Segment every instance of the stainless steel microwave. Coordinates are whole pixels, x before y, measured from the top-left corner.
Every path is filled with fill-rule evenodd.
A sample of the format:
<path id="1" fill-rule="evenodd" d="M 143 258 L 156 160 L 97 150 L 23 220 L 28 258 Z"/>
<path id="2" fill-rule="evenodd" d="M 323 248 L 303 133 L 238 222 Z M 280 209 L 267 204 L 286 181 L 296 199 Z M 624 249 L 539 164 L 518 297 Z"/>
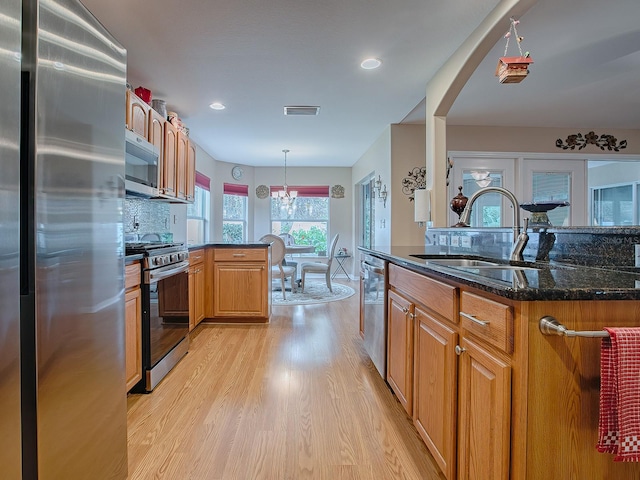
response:
<path id="1" fill-rule="evenodd" d="M 125 189 L 128 194 L 150 198 L 157 197 L 159 193 L 159 149 L 142 137 L 132 131 L 125 129 Z"/>

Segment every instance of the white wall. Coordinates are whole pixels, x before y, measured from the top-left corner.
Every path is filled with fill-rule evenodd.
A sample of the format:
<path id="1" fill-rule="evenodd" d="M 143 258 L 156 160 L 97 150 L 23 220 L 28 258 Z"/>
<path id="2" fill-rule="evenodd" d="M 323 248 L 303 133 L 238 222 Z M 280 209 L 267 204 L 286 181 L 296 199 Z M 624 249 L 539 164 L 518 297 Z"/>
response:
<path id="1" fill-rule="evenodd" d="M 590 128 L 570 128 L 520 127 L 499 127 L 463 126 L 447 125 L 446 136 L 447 151 L 479 151 L 502 152 L 555 153 L 573 153 L 586 155 L 591 154 L 610 154 L 612 160 L 617 156 L 623 155 L 640 154 L 640 130 L 619 130 Z M 605 134 L 614 135 L 618 141 L 628 140 L 628 147 L 618 152 L 603 151 L 594 145 L 590 145 L 581 150 L 566 150 L 556 147 L 556 140 L 560 139 L 564 142 L 569 135 L 580 133 L 584 135 L 592 130 L 599 135 Z"/>
<path id="2" fill-rule="evenodd" d="M 270 199 L 257 199 L 255 190 L 258 185 L 282 185 L 284 178 L 284 167 L 254 167 L 242 165 L 244 173 L 242 178 L 237 181 L 231 176 L 231 171 L 235 164 L 216 160 L 197 146 L 196 157 L 196 170 L 211 178 L 211 212 L 209 239 L 213 242 L 222 242 L 222 200 L 224 183 L 248 185 L 248 241 L 256 241 L 263 235 L 270 232 Z M 355 244 L 352 232 L 352 205 L 353 185 L 351 168 L 325 167 L 287 167 L 287 184 L 292 185 L 328 185 L 330 188 L 335 185 L 341 185 L 345 188 L 344 199 L 330 198 L 330 236 L 339 232 L 340 238 L 337 247 L 346 247 L 350 252 L 354 252 Z"/>
<path id="3" fill-rule="evenodd" d="M 391 175 L 391 126 L 388 126 L 377 139 L 352 167 L 353 188 L 358 188 L 359 184 L 373 174 L 377 178 L 379 174 L 383 184 L 387 184 L 387 190 L 390 190 L 392 176 Z M 391 246 L 391 208 L 393 201 L 389 192 L 386 209 L 376 198 L 375 209 L 375 227 L 374 246 Z M 354 213 L 352 229 L 357 241 L 359 233 L 357 230 L 355 214 L 357 207 L 358 195 L 354 195 L 351 209 Z"/>
<path id="4" fill-rule="evenodd" d="M 344 198 L 330 198 L 329 208 L 330 222 L 329 238 L 338 233 L 340 237 L 336 248 L 346 247 L 352 253 L 355 247 L 352 231 L 352 199 L 353 193 L 351 168 L 341 167 L 291 167 L 287 166 L 287 184 L 299 186 L 316 185 L 328 185 L 330 189 L 335 185 L 342 185 L 345 191 Z M 250 186 L 250 196 L 253 200 L 253 240 L 258 239 L 263 235 L 270 232 L 270 198 L 258 199 L 255 194 L 255 188 L 262 184 L 268 187 L 272 185 L 282 185 L 284 181 L 284 167 L 254 167 L 256 182 Z"/>
<path id="5" fill-rule="evenodd" d="M 392 226 L 391 231 L 391 245 L 398 246 L 409 246 L 424 245 L 425 228 L 414 222 L 414 203 L 403 190 L 403 181 L 415 167 L 425 167 L 426 155 L 424 146 L 426 141 L 426 132 L 424 124 L 391 125 L 391 175 L 392 179 L 390 183 L 392 201 L 390 208 Z"/>

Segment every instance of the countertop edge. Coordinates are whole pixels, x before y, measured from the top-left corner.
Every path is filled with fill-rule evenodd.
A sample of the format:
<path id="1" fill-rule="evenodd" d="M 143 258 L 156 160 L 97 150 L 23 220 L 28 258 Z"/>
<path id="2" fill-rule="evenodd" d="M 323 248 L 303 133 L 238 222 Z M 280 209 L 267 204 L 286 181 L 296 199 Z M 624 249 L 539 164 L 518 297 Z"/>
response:
<path id="1" fill-rule="evenodd" d="M 514 288 L 492 282 L 485 278 L 448 268 L 439 269 L 429 266 L 423 261 L 404 255 L 400 255 L 364 247 L 358 247 L 359 251 L 374 256 L 419 273 L 469 286 L 505 298 L 521 301 L 560 301 L 583 300 L 640 300 L 640 288 L 606 288 L 601 287 L 585 288 Z M 594 272 L 599 270 L 589 267 L 573 266 L 576 270 Z M 621 271 L 619 275 L 628 275 Z"/>

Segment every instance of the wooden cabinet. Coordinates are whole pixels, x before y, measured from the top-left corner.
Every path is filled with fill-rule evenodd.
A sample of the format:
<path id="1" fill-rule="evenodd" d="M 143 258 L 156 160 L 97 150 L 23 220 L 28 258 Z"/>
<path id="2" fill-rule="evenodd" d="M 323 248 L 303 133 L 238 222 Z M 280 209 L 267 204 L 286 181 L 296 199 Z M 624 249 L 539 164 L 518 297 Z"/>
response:
<path id="1" fill-rule="evenodd" d="M 186 200 L 187 182 L 187 167 L 188 147 L 189 141 L 188 137 L 181 132 L 177 132 L 177 137 L 176 142 L 177 142 L 175 174 L 176 196 L 179 199 Z"/>
<path id="2" fill-rule="evenodd" d="M 416 332 L 414 346 L 414 406 L 413 415 L 414 425 L 447 479 L 455 479 L 456 460 L 457 368 L 458 361 L 455 350 L 458 340 L 458 334 L 454 327 L 442 321 L 427 309 L 415 306 Z"/>
<path id="3" fill-rule="evenodd" d="M 212 299 L 208 305 L 212 312 L 213 319 L 224 319 L 228 321 L 268 321 L 271 313 L 270 277 L 269 258 L 270 251 L 269 247 L 261 248 L 212 248 L 212 258 L 211 279 L 205 282 L 212 288 Z"/>
<path id="4" fill-rule="evenodd" d="M 455 352 L 458 336 L 456 324 L 458 308 L 458 289 L 446 284 L 394 265 L 389 265 L 389 281 L 390 289 L 388 293 L 389 313 L 388 336 L 399 336 L 391 322 L 399 324 L 400 314 L 405 312 L 411 323 L 413 330 L 405 348 L 413 375 L 402 396 L 396 394 L 403 405 L 412 405 L 412 409 L 406 409 L 412 416 L 417 430 L 444 474 L 450 480 L 455 479 L 456 461 L 456 428 L 457 358 Z M 389 340 L 389 356 L 393 344 Z M 397 308 L 391 309 L 392 301 Z M 397 300 L 398 295 L 404 303 Z M 395 312 L 396 318 L 390 316 Z"/>
<path id="5" fill-rule="evenodd" d="M 193 330 L 205 317 L 205 274 L 204 259 L 205 261 L 204 249 L 198 249 L 190 252 L 189 259 L 190 259 L 189 280 L 189 310 L 190 314 L 189 321 L 189 331 Z"/>
<path id="6" fill-rule="evenodd" d="M 140 263 L 136 263 L 125 265 L 125 367 L 126 389 L 127 392 L 142 379 L 142 304 L 140 282 L 141 284 L 141 276 Z"/>
<path id="7" fill-rule="evenodd" d="M 196 147 L 195 143 L 189 140 L 187 144 L 186 176 L 186 200 L 189 202 L 193 202 L 195 199 L 195 188 L 196 166 Z"/>
<path id="8" fill-rule="evenodd" d="M 365 273 L 361 269 L 360 273 L 359 282 L 360 288 L 359 293 L 360 297 L 359 300 L 360 304 L 359 313 L 359 332 L 360 336 L 364 339 L 365 311 Z"/>
<path id="9" fill-rule="evenodd" d="M 510 479 L 510 446 L 511 436 L 510 432 L 511 404 L 511 368 L 509 364 L 483 348 L 480 343 L 464 337 L 461 341 L 459 394 L 458 467 L 458 480 L 474 479 L 481 480 L 485 479 L 506 480 Z"/>
<path id="10" fill-rule="evenodd" d="M 420 274 L 390 262 L 388 300 L 395 306 L 389 312 L 390 361 L 395 365 L 390 383 L 403 405 L 412 394 L 414 425 L 447 479 L 482 480 L 544 480 L 550 478 L 640 478 L 640 465 L 634 462 L 613 462 L 613 456 L 596 452 L 600 385 L 599 370 L 600 341 L 590 338 L 571 338 L 541 335 L 538 323 L 543 316 L 554 316 L 570 330 L 600 330 L 606 326 L 640 326 L 640 302 L 631 300 L 521 301 L 509 299 L 454 280 L 442 280 L 436 275 Z M 396 387 L 405 383 L 406 365 L 400 352 L 403 341 L 413 356 L 413 389 Z M 406 343 L 406 322 L 403 308 L 414 315 L 413 344 Z"/>
<path id="11" fill-rule="evenodd" d="M 176 166 L 177 144 L 178 133 L 176 127 L 169 122 L 165 122 L 164 127 L 164 156 L 163 154 L 160 182 L 160 189 L 162 194 L 172 197 L 176 197 Z"/>
<path id="12" fill-rule="evenodd" d="M 459 395 L 458 465 L 459 479 L 480 479 L 489 478 L 498 480 L 510 478 L 511 409 L 511 358 L 505 355 L 513 353 L 513 307 L 470 292 L 464 291 L 460 298 L 461 340 L 457 351 L 460 356 Z"/>
<path id="13" fill-rule="evenodd" d="M 394 291 L 390 290 L 387 298 L 388 302 L 387 359 L 387 380 L 402 405 L 409 415 L 412 415 L 413 401 L 413 330 L 414 306 L 412 302 Z"/>
<path id="14" fill-rule="evenodd" d="M 148 138 L 146 139 L 157 148 L 158 148 L 160 161 L 161 164 L 164 157 L 164 125 L 166 121 L 159 113 L 152 109 L 149 112 Z M 162 170 L 160 165 L 160 175 L 162 175 Z"/>
<path id="15" fill-rule="evenodd" d="M 151 108 L 149 105 L 128 89 L 126 90 L 126 116 L 125 120 L 126 124 L 126 128 L 133 131 L 144 138 L 148 138 L 148 124 L 149 112 Z"/>
<path id="16" fill-rule="evenodd" d="M 193 202 L 195 198 L 196 146 L 187 136 L 178 131 L 176 127 L 168 121 L 132 92 L 127 89 L 126 98 L 127 103 L 126 114 L 126 127 L 143 137 L 159 149 L 159 190 L 163 196 L 177 199 L 176 203 Z"/>

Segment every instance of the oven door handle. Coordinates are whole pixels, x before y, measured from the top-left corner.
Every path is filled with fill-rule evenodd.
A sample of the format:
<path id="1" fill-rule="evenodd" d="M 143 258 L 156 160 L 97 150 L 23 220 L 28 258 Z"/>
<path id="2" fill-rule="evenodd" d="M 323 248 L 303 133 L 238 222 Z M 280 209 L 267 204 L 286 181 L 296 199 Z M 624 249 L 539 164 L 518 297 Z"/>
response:
<path id="1" fill-rule="evenodd" d="M 174 275 L 185 272 L 188 272 L 189 262 L 185 261 L 177 264 L 169 265 L 167 267 L 163 267 L 145 272 L 145 283 L 150 284 L 155 283 L 162 280 Z"/>

